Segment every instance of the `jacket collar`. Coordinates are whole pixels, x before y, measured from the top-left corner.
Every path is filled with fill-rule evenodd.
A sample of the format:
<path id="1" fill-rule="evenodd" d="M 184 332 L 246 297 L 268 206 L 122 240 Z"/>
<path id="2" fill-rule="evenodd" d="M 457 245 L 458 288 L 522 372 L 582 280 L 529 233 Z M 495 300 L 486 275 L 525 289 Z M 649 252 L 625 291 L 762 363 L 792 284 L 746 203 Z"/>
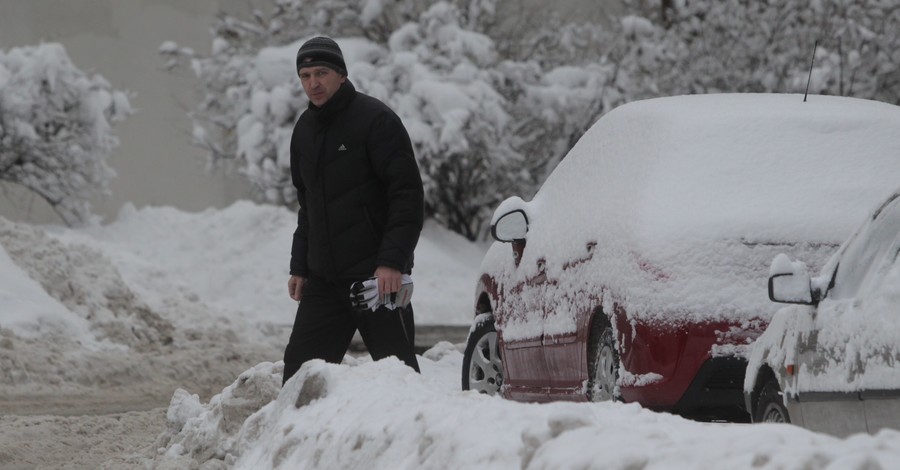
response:
<path id="1" fill-rule="evenodd" d="M 342 111 L 347 108 L 357 93 L 352 83 L 347 79 L 329 100 L 320 107 L 315 105 L 309 101 L 308 109 L 320 125 L 326 125 L 337 115 Z"/>

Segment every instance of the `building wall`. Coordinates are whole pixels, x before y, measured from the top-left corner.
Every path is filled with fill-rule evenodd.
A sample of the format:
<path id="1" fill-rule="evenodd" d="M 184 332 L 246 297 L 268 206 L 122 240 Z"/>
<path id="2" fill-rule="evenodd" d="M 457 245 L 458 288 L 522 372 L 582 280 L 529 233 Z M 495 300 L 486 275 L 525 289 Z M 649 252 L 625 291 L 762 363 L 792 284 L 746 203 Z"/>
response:
<path id="1" fill-rule="evenodd" d="M 190 211 L 226 206 L 237 199 L 249 197 L 249 187 L 237 176 L 210 175 L 205 170 L 205 153 L 190 144 L 191 123 L 185 113 L 195 105 L 195 83 L 189 71 L 184 70 L 175 74 L 165 71 L 157 50 L 162 41 L 173 40 L 202 54 L 208 54 L 211 40 L 208 30 L 217 12 L 246 12 L 250 4 L 260 7 L 268 5 L 261 0 L 59 0 L 0 0 L 0 48 L 6 49 L 46 42 L 60 42 L 78 68 L 105 76 L 114 88 L 133 92 L 132 104 L 139 112 L 114 128 L 122 144 L 110 154 L 109 162 L 119 175 L 111 182 L 112 197 L 95 202 L 95 211 L 108 219 L 113 218 L 124 203 L 130 202 L 137 206 L 171 206 Z M 15 220 L 43 223 L 60 221 L 46 204 L 20 187 L 4 183 L 0 188 L 0 215 Z M 538 0 L 509 0 L 510 4 L 525 2 L 536 10 L 552 9 L 564 16 L 597 20 L 609 11 L 614 1 L 558 0 L 551 5 Z"/>

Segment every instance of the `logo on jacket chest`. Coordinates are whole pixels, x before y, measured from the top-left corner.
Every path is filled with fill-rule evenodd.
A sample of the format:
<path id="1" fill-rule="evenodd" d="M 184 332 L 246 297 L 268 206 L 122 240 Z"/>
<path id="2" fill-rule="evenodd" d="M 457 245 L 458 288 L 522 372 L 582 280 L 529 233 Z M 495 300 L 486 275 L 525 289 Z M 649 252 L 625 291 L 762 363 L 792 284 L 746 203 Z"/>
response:
<path id="1" fill-rule="evenodd" d="M 343 144 L 342 144 L 338 147 L 337 151 L 340 152 L 346 151 L 348 150 L 346 146 Z"/>

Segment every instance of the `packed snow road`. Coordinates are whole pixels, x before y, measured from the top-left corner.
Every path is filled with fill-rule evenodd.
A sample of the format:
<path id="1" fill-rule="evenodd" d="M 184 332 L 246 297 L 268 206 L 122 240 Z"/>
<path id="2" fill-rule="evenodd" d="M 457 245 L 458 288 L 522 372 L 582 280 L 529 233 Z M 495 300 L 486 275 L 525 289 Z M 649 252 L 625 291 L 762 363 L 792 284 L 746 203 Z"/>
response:
<path id="1" fill-rule="evenodd" d="M 18 416 L 4 413 L 0 419 L 0 467 L 7 470 L 56 469 L 125 469 L 148 468 L 155 454 L 154 442 L 165 425 L 165 407 L 152 410 L 110 414 L 69 416 L 51 415 Z"/>

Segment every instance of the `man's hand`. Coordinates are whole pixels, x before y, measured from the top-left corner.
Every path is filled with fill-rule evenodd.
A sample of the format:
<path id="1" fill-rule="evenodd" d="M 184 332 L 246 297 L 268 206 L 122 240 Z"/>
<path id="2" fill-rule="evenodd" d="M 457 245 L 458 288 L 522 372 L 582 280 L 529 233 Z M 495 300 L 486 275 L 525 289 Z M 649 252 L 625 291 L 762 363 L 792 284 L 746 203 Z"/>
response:
<path id="1" fill-rule="evenodd" d="M 375 271 L 374 276 L 378 281 L 378 286 L 379 292 L 381 295 L 399 291 L 402 283 L 402 273 L 398 270 L 388 267 L 382 266 L 378 266 Z"/>
<path id="2" fill-rule="evenodd" d="M 305 284 L 306 278 L 298 276 L 292 275 L 289 280 L 288 284 L 289 296 L 294 300 L 299 302 L 302 297 L 302 292 L 304 284 Z"/>

